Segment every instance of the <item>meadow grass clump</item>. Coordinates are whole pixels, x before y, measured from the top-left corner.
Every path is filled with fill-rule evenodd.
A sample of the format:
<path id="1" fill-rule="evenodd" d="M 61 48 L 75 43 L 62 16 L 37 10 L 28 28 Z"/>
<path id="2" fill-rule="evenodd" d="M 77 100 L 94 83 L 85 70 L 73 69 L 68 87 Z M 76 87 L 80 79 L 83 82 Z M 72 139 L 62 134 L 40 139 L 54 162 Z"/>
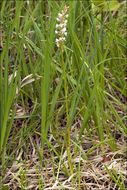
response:
<path id="1" fill-rule="evenodd" d="M 15 189 L 88 189 L 110 189 L 115 186 L 121 189 L 126 189 L 125 178 L 126 180 L 126 172 L 125 168 L 126 164 L 126 138 L 127 134 L 126 123 L 126 47 L 125 32 L 126 26 L 124 22 L 126 20 L 125 11 L 125 1 L 119 3 L 117 0 L 112 2 L 103 0 L 98 4 L 94 1 L 37 1 L 28 1 L 7 1 L 5 0 L 0 2 L 0 20 L 1 24 L 0 29 L 1 40 L 0 47 L 0 141 L 0 189 Z"/>

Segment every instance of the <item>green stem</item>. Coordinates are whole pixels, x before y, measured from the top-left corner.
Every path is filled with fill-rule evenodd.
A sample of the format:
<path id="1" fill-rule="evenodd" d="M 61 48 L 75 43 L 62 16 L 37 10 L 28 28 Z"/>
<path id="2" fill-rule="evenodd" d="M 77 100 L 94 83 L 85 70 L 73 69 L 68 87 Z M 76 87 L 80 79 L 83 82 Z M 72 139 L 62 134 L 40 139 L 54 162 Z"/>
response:
<path id="1" fill-rule="evenodd" d="M 71 154 L 70 139 L 70 129 L 69 120 L 69 116 L 68 101 L 68 90 L 66 78 L 66 74 L 64 61 L 63 54 L 63 46 L 61 46 L 61 52 L 62 66 L 63 71 L 64 83 L 65 98 L 66 108 L 67 123 L 67 126 L 66 137 L 67 143 L 67 147 L 68 159 L 71 175 L 73 172 L 71 161 Z"/>
<path id="2" fill-rule="evenodd" d="M 102 56 L 104 52 L 103 53 L 104 44 L 103 46 L 104 42 L 103 30 L 104 32 L 103 28 L 104 24 L 104 14 L 102 10 L 101 17 L 101 25 L 102 29 L 101 34 L 101 50 Z M 104 64 L 105 63 L 101 64 L 101 69 L 100 69 L 102 74 L 101 81 L 101 85 L 103 91 L 104 89 L 104 76 L 103 78 L 104 74 Z"/>

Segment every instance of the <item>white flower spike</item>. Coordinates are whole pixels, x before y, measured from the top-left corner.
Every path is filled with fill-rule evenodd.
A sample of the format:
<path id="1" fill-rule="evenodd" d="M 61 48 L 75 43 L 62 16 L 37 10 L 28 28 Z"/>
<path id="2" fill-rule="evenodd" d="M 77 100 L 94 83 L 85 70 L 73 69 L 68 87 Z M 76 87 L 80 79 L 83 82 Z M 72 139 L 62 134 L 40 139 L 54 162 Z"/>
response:
<path id="1" fill-rule="evenodd" d="M 60 24 L 56 24 L 56 28 L 55 33 L 58 34 L 59 38 L 60 39 L 56 39 L 56 43 L 57 47 L 60 47 L 61 46 L 63 51 L 64 47 L 63 46 L 64 41 L 66 41 L 66 38 L 65 37 L 67 36 L 66 27 L 67 23 L 67 19 L 69 15 L 67 14 L 66 14 L 69 8 L 68 6 L 65 6 L 61 13 L 58 14 L 58 18 L 56 19 L 59 23 Z"/>

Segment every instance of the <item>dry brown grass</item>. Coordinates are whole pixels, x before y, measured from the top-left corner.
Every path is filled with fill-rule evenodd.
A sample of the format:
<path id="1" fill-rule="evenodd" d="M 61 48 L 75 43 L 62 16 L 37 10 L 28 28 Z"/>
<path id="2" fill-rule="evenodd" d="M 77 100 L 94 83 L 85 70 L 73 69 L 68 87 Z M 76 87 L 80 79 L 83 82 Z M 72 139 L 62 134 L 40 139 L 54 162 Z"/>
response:
<path id="1" fill-rule="evenodd" d="M 114 169 L 119 177 L 119 172 L 122 172 L 126 186 L 126 179 L 127 175 L 126 170 L 126 155 L 125 146 L 126 148 L 125 139 L 121 136 L 117 141 L 117 147 L 114 153 L 106 143 L 105 147 L 105 152 L 102 152 L 101 148 L 99 147 L 92 151 L 88 156 L 88 162 L 84 159 L 83 154 L 79 151 L 74 159 L 75 148 L 74 144 L 71 144 L 72 162 L 74 167 L 73 171 L 73 175 L 67 176 L 60 166 L 60 171 L 57 180 L 57 174 L 59 162 L 59 158 L 58 158 L 51 149 L 50 152 L 46 145 L 44 151 L 43 166 L 41 169 L 41 165 L 37 150 L 34 145 L 35 143 L 40 151 L 41 147 L 41 141 L 40 136 L 37 134 L 32 137 L 28 140 L 27 146 L 29 146 L 29 151 L 26 151 L 27 148 L 25 144 L 18 152 L 17 150 L 15 157 L 16 161 L 13 162 L 12 165 L 7 168 L 6 174 L 3 180 L 4 182 L 4 186 L 9 186 L 10 190 L 17 189 L 15 190 L 21 189 L 21 183 L 25 185 L 25 189 L 35 190 L 39 189 L 39 181 L 43 183 L 43 190 L 50 190 L 52 189 L 57 190 L 63 189 L 67 190 L 69 189 L 80 190 L 78 189 L 85 190 L 115 190 L 119 189 L 113 181 L 105 169 L 104 164 L 106 164 L 109 169 Z M 80 149 L 86 153 L 93 145 L 92 140 L 87 136 L 80 146 Z M 61 147 L 57 144 L 52 135 L 50 135 L 49 138 L 51 143 L 57 150 L 61 150 Z M 62 157 L 62 161 L 68 169 L 67 153 L 65 148 Z M 98 144 L 99 142 L 98 138 L 94 138 L 94 143 Z M 72 132 L 71 134 L 74 139 L 74 133 Z M 77 169 L 79 164 L 80 162 L 80 169 Z M 51 152 L 53 157 L 53 162 L 51 156 Z"/>

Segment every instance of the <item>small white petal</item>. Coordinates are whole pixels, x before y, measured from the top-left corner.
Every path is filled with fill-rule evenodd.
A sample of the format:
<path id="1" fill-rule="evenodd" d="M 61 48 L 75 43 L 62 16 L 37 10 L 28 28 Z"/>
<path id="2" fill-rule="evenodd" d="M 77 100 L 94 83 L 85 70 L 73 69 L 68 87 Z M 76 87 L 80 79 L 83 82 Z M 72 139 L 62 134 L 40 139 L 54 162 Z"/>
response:
<path id="1" fill-rule="evenodd" d="M 56 28 L 60 27 L 58 26 L 60 25 L 56 24 Z"/>
<path id="2" fill-rule="evenodd" d="M 63 41 L 61 42 L 65 41 L 65 37 L 61 37 L 60 36 L 59 41 Z"/>
<path id="3" fill-rule="evenodd" d="M 60 25 L 59 23 L 59 27 L 63 28 L 61 27 L 65 26 L 61 23 Z"/>
<path id="4" fill-rule="evenodd" d="M 60 43 L 59 41 L 57 42 L 56 43 L 57 47 L 59 47 Z"/>
<path id="5" fill-rule="evenodd" d="M 56 39 L 56 43 L 59 42 L 59 39 Z"/>
<path id="6" fill-rule="evenodd" d="M 65 26 L 61 31 L 63 34 L 66 30 L 66 29 Z"/>
<path id="7" fill-rule="evenodd" d="M 55 30 L 55 33 L 58 34 L 58 32 L 59 31 Z"/>
<path id="8" fill-rule="evenodd" d="M 60 21 L 60 19 L 58 18 L 55 20 Z"/>
<path id="9" fill-rule="evenodd" d="M 66 27 L 66 23 L 64 23 L 63 26 Z"/>
<path id="10" fill-rule="evenodd" d="M 65 32 L 64 35 L 67 36 L 67 32 Z"/>
<path id="11" fill-rule="evenodd" d="M 63 38 L 61 37 L 60 36 L 59 41 L 62 41 Z"/>
<path id="12" fill-rule="evenodd" d="M 69 15 L 67 13 L 66 17 L 67 19 Z"/>
<path id="13" fill-rule="evenodd" d="M 58 14 L 58 15 L 60 19 L 63 15 L 61 13 Z"/>

